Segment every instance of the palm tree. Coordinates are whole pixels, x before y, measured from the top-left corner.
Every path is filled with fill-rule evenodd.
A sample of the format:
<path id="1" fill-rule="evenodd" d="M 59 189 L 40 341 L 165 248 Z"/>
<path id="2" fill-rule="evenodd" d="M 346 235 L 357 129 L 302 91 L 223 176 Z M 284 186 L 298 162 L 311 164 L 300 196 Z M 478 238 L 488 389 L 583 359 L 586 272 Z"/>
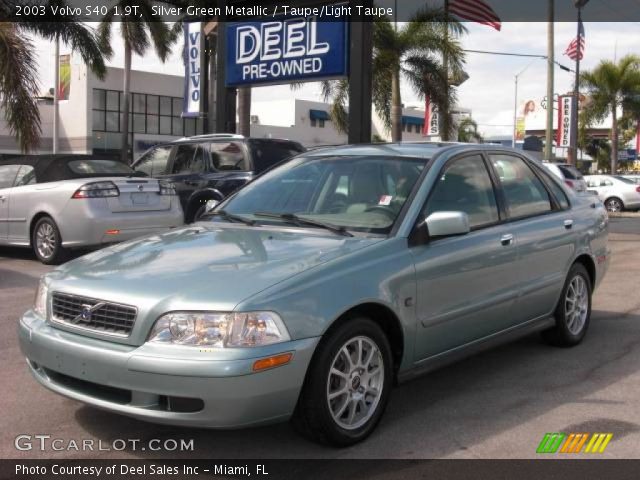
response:
<path id="1" fill-rule="evenodd" d="M 448 86 L 449 79 L 463 77 L 464 53 L 456 37 L 467 31 L 461 23 L 440 9 L 425 8 L 416 13 L 410 21 L 397 28 L 388 20 L 375 21 L 373 28 L 373 77 L 372 94 L 374 107 L 384 123 L 386 128 L 391 130 L 392 141 L 400 141 L 402 137 L 402 112 L 401 79 L 407 80 L 419 98 L 423 99 L 428 96 L 450 120 L 443 124 L 453 126 L 450 111 L 445 106 L 455 104 L 456 97 L 455 91 Z M 322 82 L 322 95 L 325 101 L 332 101 L 331 117 L 339 131 L 346 131 L 347 125 L 346 102 L 348 98 L 348 82 L 344 80 Z M 448 57 L 448 72 L 440 59 L 441 54 Z"/>
<path id="2" fill-rule="evenodd" d="M 619 131 L 618 108 L 639 111 L 638 105 L 640 101 L 640 57 L 633 55 L 627 55 L 615 63 L 608 60 L 601 61 L 593 70 L 584 72 L 580 75 L 580 84 L 585 94 L 589 96 L 590 100 L 584 108 L 583 115 L 587 125 L 603 121 L 610 113 L 612 117 L 612 125 L 610 134 L 611 152 L 611 173 L 615 174 L 617 170 L 619 139 Z"/>
<path id="3" fill-rule="evenodd" d="M 10 133 L 16 136 L 21 150 L 26 153 L 36 148 L 39 144 L 41 132 L 41 121 L 36 99 L 39 93 L 38 74 L 38 67 L 33 43 L 27 38 L 30 33 L 52 41 L 58 40 L 69 45 L 72 50 L 79 52 L 83 60 L 99 78 L 103 78 L 106 72 L 103 53 L 98 44 L 92 29 L 81 23 L 73 16 L 52 16 L 50 6 L 64 7 L 67 3 L 62 0 L 50 0 L 45 4 L 47 15 L 39 18 L 39 22 L 7 23 L 0 23 L 0 107 L 3 111 Z M 11 7 L 17 3 L 4 2 L 0 4 L 0 17 L 8 18 L 12 16 Z M 20 1 L 19 3 L 30 4 L 30 2 Z"/>
<path id="4" fill-rule="evenodd" d="M 470 143 L 470 142 L 479 143 L 483 143 L 483 136 L 479 133 L 477 124 L 472 118 L 468 117 L 461 120 L 457 127 L 458 131 L 457 136 L 459 142 Z"/>
<path id="5" fill-rule="evenodd" d="M 143 57 L 150 46 L 153 46 L 161 61 L 165 63 L 171 52 L 171 46 L 177 38 L 177 30 L 169 27 L 165 22 L 159 21 L 153 13 L 152 5 L 159 2 L 147 0 L 116 0 L 111 6 L 98 27 L 98 39 L 103 49 L 111 57 L 112 51 L 110 47 L 112 28 L 117 12 L 129 11 L 135 6 L 140 17 L 138 21 L 120 21 L 120 32 L 124 45 L 124 68 L 122 118 L 121 130 L 122 134 L 122 149 L 121 156 L 123 162 L 128 163 L 128 156 L 129 144 L 128 140 L 129 126 L 130 94 L 131 62 L 133 53 Z M 173 4 L 176 2 L 160 2 L 164 3 Z"/>

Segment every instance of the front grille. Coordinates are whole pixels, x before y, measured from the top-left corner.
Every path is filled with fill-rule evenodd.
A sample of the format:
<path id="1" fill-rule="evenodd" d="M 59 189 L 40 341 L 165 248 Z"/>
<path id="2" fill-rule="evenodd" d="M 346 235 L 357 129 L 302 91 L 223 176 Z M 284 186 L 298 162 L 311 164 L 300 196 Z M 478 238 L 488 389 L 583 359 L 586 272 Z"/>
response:
<path id="1" fill-rule="evenodd" d="M 134 307 L 76 295 L 54 292 L 52 296 L 52 321 L 65 324 L 70 326 L 88 329 L 100 333 L 112 335 L 128 336 L 132 330 L 138 310 Z"/>

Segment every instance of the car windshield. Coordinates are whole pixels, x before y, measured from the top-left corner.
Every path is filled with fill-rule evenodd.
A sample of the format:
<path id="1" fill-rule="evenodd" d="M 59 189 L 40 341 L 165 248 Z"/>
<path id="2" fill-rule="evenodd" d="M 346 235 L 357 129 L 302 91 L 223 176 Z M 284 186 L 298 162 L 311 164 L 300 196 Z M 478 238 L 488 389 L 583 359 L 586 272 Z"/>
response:
<path id="1" fill-rule="evenodd" d="M 632 180 L 631 179 L 616 175 L 612 177 L 624 183 L 629 184 L 635 185 L 637 183 Z"/>
<path id="2" fill-rule="evenodd" d="M 271 221 L 293 223 L 291 213 L 300 220 L 309 220 L 348 230 L 384 234 L 390 231 L 426 163 L 425 159 L 377 156 L 304 157 L 295 159 L 267 173 L 248 185 L 221 206 L 224 211 L 236 215 L 242 215 L 262 223 Z M 299 220 L 297 225 L 314 227 Z M 276 217 L 285 214 L 285 219 Z"/>
<path id="3" fill-rule="evenodd" d="M 75 160 L 68 162 L 68 166 L 71 170 L 73 172 L 80 175 L 92 175 L 96 174 L 103 175 L 131 175 L 135 173 L 133 169 L 124 163 L 119 161 L 107 160 L 98 160 L 92 159 L 90 160 Z"/>

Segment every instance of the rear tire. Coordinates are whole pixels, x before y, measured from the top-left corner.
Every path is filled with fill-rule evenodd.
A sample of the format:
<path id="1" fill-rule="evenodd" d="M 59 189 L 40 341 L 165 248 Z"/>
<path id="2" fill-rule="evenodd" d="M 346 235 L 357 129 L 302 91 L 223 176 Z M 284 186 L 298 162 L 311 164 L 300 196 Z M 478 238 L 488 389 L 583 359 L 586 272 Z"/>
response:
<path id="1" fill-rule="evenodd" d="M 343 447 L 362 441 L 374 430 L 382 416 L 389 399 L 393 376 L 393 359 L 388 339 L 380 327 L 368 318 L 356 317 L 345 322 L 321 341 L 310 365 L 292 422 L 295 429 L 307 438 L 320 443 Z"/>
<path id="2" fill-rule="evenodd" d="M 612 212 L 621 212 L 624 208 L 624 204 L 621 199 L 620 199 L 616 197 L 612 197 L 607 199 L 604 203 L 605 206 L 607 211 Z"/>
<path id="3" fill-rule="evenodd" d="M 554 346 L 568 347 L 575 346 L 581 342 L 586 334 L 590 320 L 592 297 L 592 287 L 589 275 L 585 267 L 579 263 L 575 263 L 571 268 L 568 275 L 559 301 L 554 314 L 556 322 L 555 326 L 542 332 L 543 339 Z"/>
<path id="4" fill-rule="evenodd" d="M 35 254 L 39 261 L 48 265 L 56 265 L 64 262 L 67 257 L 67 252 L 62 246 L 62 241 L 60 232 L 54 220 L 50 217 L 44 216 L 37 221 L 33 229 L 31 243 Z"/>

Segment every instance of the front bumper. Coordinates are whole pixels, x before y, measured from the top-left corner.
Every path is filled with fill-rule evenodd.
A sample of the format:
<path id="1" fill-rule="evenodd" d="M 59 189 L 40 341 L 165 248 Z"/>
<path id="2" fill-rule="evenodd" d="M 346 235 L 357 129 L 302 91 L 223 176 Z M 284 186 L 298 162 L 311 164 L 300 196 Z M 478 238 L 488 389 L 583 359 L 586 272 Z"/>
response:
<path id="1" fill-rule="evenodd" d="M 203 351 L 202 359 L 148 356 L 144 348 L 112 343 L 55 329 L 29 310 L 19 322 L 19 342 L 32 374 L 45 387 L 57 393 L 93 406 L 151 422 L 185 426 L 215 428 L 236 428 L 285 420 L 293 413 L 312 354 L 319 339 L 313 338 L 289 342 L 278 345 L 280 352 L 294 352 L 292 361 L 284 366 L 256 373 L 251 370 L 255 359 L 263 356 L 259 349 L 247 349 L 247 358 L 231 360 L 210 359 L 211 352 Z M 201 405 L 197 411 L 176 411 L 173 406 L 182 403 L 186 399 L 194 400 L 187 405 Z M 274 345 L 266 349 L 272 355 Z"/>

